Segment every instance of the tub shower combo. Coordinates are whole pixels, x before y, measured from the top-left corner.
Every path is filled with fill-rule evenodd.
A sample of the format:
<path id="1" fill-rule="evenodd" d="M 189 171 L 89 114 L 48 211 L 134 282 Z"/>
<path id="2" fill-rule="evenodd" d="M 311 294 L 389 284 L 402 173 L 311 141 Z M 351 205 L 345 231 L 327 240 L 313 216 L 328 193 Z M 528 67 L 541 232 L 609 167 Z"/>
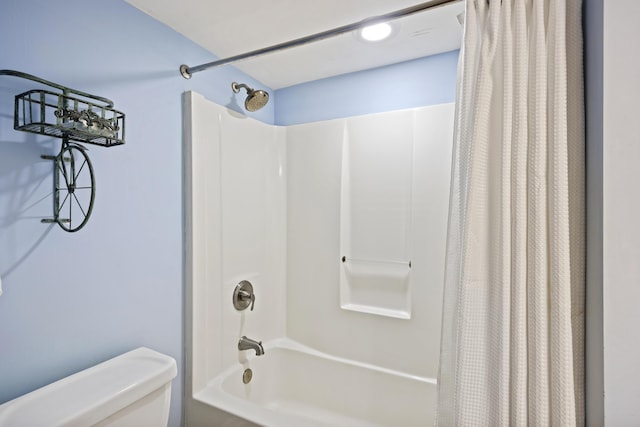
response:
<path id="1" fill-rule="evenodd" d="M 185 132 L 187 339 L 186 425 L 222 424 L 230 414 L 266 426 L 419 426 L 431 423 L 435 406 L 450 159 L 454 105 L 448 104 L 283 127 L 265 124 L 218 105 L 191 91 L 184 95 Z"/>
<path id="2" fill-rule="evenodd" d="M 425 426 L 434 422 L 454 110 L 452 103 L 288 126 L 269 125 L 212 102 L 195 92 L 184 93 L 184 145 L 186 250 L 185 277 L 187 306 L 185 420 L 191 426 L 226 424 L 276 426 Z M 314 41 L 332 35 L 331 31 L 196 67 L 181 66 L 183 77 L 191 79 L 192 73 L 240 59 Z M 268 103 L 268 93 L 234 82 L 232 92 L 247 91 L 245 109 L 251 113 Z M 353 31 L 364 24 L 420 11 L 447 1 L 434 1 L 332 31 L 338 33 Z"/>

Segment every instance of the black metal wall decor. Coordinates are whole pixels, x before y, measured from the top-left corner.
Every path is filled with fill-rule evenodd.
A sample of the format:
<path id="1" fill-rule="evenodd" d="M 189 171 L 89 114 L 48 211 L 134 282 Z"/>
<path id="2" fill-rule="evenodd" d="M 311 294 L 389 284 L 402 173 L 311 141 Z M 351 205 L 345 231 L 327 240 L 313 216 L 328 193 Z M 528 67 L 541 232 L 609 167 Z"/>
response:
<path id="1" fill-rule="evenodd" d="M 0 70 L 0 75 L 9 75 L 35 81 L 60 91 L 42 90 L 31 90 L 15 96 L 14 129 L 27 132 L 61 138 L 62 142 L 60 152 L 55 156 L 44 155 L 40 157 L 54 161 L 54 183 L 53 218 L 42 219 L 42 223 L 56 223 L 67 232 L 79 231 L 88 221 L 93 209 L 96 188 L 93 168 L 86 149 L 80 142 L 106 147 L 125 144 L 125 114 L 113 108 L 114 104 L 111 100 L 56 84 L 29 74 L 12 70 Z"/>

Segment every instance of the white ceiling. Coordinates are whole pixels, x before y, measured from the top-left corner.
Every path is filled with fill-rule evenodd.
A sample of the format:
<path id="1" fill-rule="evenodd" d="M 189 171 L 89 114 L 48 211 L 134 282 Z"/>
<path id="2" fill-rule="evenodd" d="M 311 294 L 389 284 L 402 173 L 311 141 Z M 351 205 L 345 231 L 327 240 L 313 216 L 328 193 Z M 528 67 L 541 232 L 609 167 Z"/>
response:
<path id="1" fill-rule="evenodd" d="M 421 0 L 226 0 L 125 0 L 135 7 L 164 23 L 221 58 L 228 57 L 317 33 L 418 4 Z M 332 76 L 381 66 L 453 50 L 460 48 L 462 29 L 456 17 L 464 10 L 463 1 L 458 1 L 393 21 L 397 25 L 394 37 L 378 43 L 365 42 L 350 33 L 283 51 L 237 62 L 233 65 L 270 87 L 275 89 Z M 201 64 L 186 64 L 193 67 Z"/>

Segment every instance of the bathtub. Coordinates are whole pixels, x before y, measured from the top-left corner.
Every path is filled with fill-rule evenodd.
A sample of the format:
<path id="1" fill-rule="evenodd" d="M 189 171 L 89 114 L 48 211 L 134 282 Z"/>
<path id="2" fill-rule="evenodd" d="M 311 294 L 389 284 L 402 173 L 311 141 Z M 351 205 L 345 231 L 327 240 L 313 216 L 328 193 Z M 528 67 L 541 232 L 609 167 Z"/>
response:
<path id="1" fill-rule="evenodd" d="M 436 380 L 406 374 L 325 354 L 285 338 L 265 342 L 265 355 L 257 357 L 253 355 L 229 368 L 209 382 L 205 388 L 193 396 L 196 400 L 223 410 L 263 426 L 276 427 L 318 427 L 429 426 L 434 424 L 436 397 Z M 248 368 L 252 370 L 252 380 L 247 384 L 243 384 L 243 371 Z"/>

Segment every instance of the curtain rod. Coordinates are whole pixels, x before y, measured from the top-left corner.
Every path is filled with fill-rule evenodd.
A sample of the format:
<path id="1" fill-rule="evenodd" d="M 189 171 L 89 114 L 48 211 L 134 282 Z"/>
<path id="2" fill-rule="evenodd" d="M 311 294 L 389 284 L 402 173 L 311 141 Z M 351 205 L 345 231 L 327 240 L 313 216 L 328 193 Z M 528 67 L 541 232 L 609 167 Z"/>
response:
<path id="1" fill-rule="evenodd" d="M 356 30 L 371 24 L 383 21 L 387 21 L 410 15 L 450 3 L 461 1 L 462 0 L 432 0 L 427 2 L 393 12 L 365 19 L 361 21 L 300 38 L 241 54 L 192 67 L 182 64 L 179 69 L 182 76 L 186 79 L 191 78 L 192 74 L 197 72 L 249 58 L 258 56 L 318 41 Z"/>

